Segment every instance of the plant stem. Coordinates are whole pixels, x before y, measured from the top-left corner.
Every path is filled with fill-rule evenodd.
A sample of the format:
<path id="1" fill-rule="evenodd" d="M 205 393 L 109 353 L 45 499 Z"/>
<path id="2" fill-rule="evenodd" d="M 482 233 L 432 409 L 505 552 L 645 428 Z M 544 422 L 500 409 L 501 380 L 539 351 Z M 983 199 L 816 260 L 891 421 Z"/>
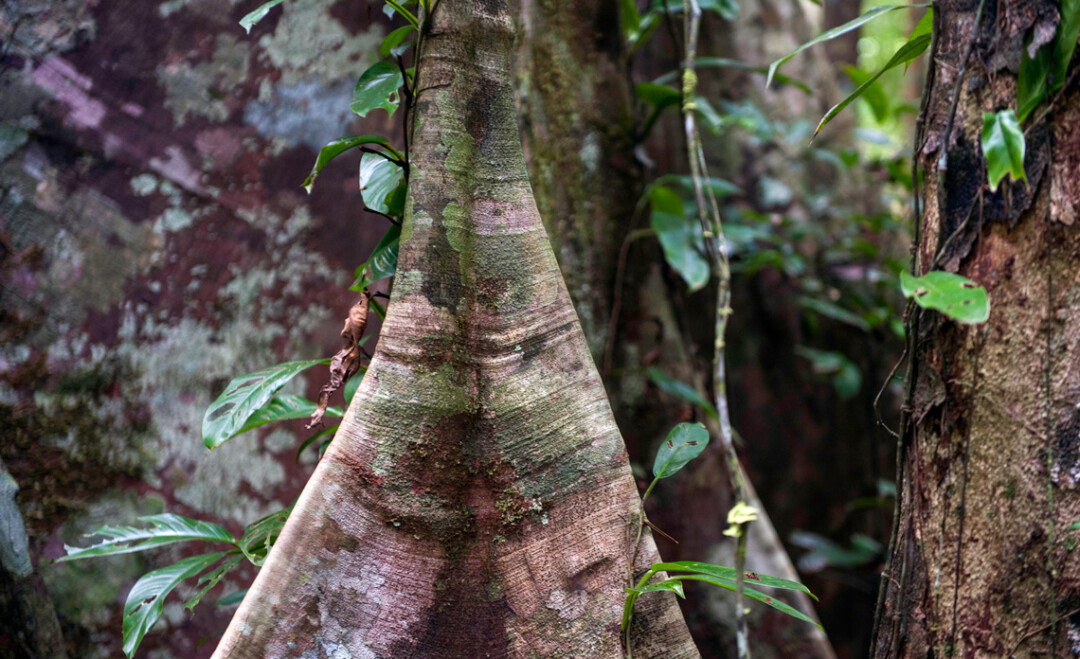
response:
<path id="1" fill-rule="evenodd" d="M 682 75 L 682 113 L 695 200 L 702 229 L 717 278 L 717 300 L 714 344 L 714 395 L 726 465 L 736 503 L 748 504 L 745 485 L 734 443 L 726 394 L 725 341 L 726 326 L 731 312 L 730 267 L 718 206 L 712 190 L 703 184 L 708 175 L 703 149 L 694 113 L 697 82 L 695 62 L 701 15 L 701 10 L 697 0 L 683 0 L 686 55 Z M 739 533 L 735 560 L 736 582 L 736 634 L 739 659 L 750 659 L 743 595 L 748 523 L 739 524 Z"/>

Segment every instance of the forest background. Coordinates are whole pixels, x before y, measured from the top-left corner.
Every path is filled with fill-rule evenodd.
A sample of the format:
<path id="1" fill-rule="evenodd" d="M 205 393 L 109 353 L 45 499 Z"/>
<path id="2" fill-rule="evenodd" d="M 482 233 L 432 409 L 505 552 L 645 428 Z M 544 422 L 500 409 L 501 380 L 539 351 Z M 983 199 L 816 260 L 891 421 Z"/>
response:
<path id="1" fill-rule="evenodd" d="M 347 286 L 389 225 L 365 210 L 355 177 L 358 153 L 327 166 L 310 196 L 300 186 L 321 146 L 345 134 L 382 134 L 400 141 L 400 123 L 377 110 L 360 120 L 348 110 L 356 78 L 374 60 L 391 24 L 378 3 L 291 0 L 245 35 L 236 22 L 258 3 L 189 0 L 125 4 L 67 2 L 7 2 L 0 10 L 3 97 L 0 101 L 0 291 L 4 312 L 0 356 L 0 456 L 15 482 L 42 593 L 47 589 L 71 656 L 116 656 L 124 595 L 139 574 L 184 556 L 182 548 L 86 563 L 46 564 L 94 528 L 165 511 L 221 522 L 233 531 L 295 499 L 318 454 L 295 450 L 310 434 L 299 420 L 262 428 L 208 453 L 199 437 L 204 410 L 233 377 L 286 360 L 327 357 L 337 346 L 340 321 L 354 300 Z M 925 61 L 891 71 L 808 145 L 819 118 L 902 45 L 922 15 L 917 10 L 893 12 L 785 64 L 786 80 L 765 90 L 763 74 L 729 64 L 701 71 L 706 151 L 722 197 L 725 227 L 734 249 L 734 309 L 728 342 L 732 414 L 746 468 L 785 547 L 818 597 L 821 620 L 839 657 L 865 655 L 877 583 L 891 522 L 894 442 L 875 422 L 873 402 L 903 348 L 897 273 L 907 265 L 911 211 L 910 145 Z M 614 1 L 583 8 L 522 2 L 518 65 L 519 119 L 537 200 L 634 464 L 647 467 L 658 443 L 676 422 L 701 419 L 701 411 L 671 381 L 705 392 L 711 355 L 711 298 L 693 256 L 666 254 L 634 207 L 659 174 L 685 174 L 681 128 L 673 107 L 644 132 L 655 106 L 634 89 L 677 68 L 679 49 L 663 25 L 630 57 Z M 762 67 L 876 4 L 746 1 L 719 3 L 706 15 L 701 54 Z M 732 563 L 720 516 L 731 500 L 718 449 L 653 496 L 649 518 L 681 543 L 656 539 L 664 558 Z M 208 656 L 235 607 L 201 606 L 192 618 L 176 598 L 142 648 L 148 657 Z M 720 656 L 731 641 L 714 621 L 732 616 L 727 593 L 690 590 L 683 610 L 704 656 Z M 758 656 L 785 656 L 787 619 L 760 613 L 753 632 Z M 323 374 L 312 371 L 287 389 L 314 398 Z M 894 382 L 880 402 L 885 418 L 895 425 L 900 389 Z M 251 570 L 228 576 L 217 596 L 245 588 Z"/>

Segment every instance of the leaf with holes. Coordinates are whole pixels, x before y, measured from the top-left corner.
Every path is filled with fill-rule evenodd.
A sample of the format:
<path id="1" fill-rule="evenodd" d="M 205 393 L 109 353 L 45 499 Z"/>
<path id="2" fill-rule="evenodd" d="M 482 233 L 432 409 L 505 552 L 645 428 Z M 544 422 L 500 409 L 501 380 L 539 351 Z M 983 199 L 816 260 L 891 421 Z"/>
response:
<path id="1" fill-rule="evenodd" d="M 1028 183 L 1024 168 L 1025 140 L 1015 113 L 1010 109 L 993 113 L 985 112 L 981 140 L 982 149 L 987 163 L 988 180 L 992 191 L 996 191 L 1001 180 L 1008 174 L 1014 181 L 1021 180 Z"/>
<path id="2" fill-rule="evenodd" d="M 105 540 L 97 544 L 84 548 L 65 546 L 68 555 L 59 558 L 54 562 L 61 562 L 93 557 L 117 555 L 148 550 L 178 542 L 199 540 L 235 544 L 235 540 L 229 532 L 217 524 L 188 518 L 173 514 L 168 513 L 159 515 L 140 517 L 139 521 L 149 524 L 150 528 L 139 528 L 127 526 L 108 526 L 100 527 L 87 536 L 105 536 Z"/>
<path id="3" fill-rule="evenodd" d="M 664 392 L 687 401 L 702 408 L 711 418 L 718 419 L 715 407 L 696 390 L 690 385 L 670 377 L 660 370 L 654 367 L 649 367 L 646 372 L 648 378 Z"/>
<path id="4" fill-rule="evenodd" d="M 350 105 L 351 110 L 359 116 L 364 117 L 371 111 L 379 108 L 384 109 L 392 117 L 398 106 L 398 90 L 403 83 L 400 69 L 392 62 L 384 60 L 378 62 L 370 67 L 361 75 L 356 84 Z"/>
<path id="5" fill-rule="evenodd" d="M 250 33 L 251 29 L 267 15 L 272 8 L 284 2 L 284 0 L 270 0 L 244 16 L 239 22 L 246 32 Z"/>
<path id="6" fill-rule="evenodd" d="M 389 143 L 387 139 L 376 135 L 359 135 L 337 139 L 327 144 L 320 150 L 313 169 L 301 186 L 310 194 L 312 190 L 315 179 L 325 166 L 335 158 L 348 150 L 368 144 L 374 144 L 389 148 Z M 390 151 L 396 154 L 391 148 Z"/>
<path id="7" fill-rule="evenodd" d="M 1061 0 L 1060 7 L 1061 22 L 1059 23 L 1054 48 L 1051 92 L 1057 92 L 1065 83 L 1067 70 L 1080 36 L 1080 0 Z"/>
<path id="8" fill-rule="evenodd" d="M 400 216 L 403 210 L 405 185 L 403 170 L 400 165 L 376 154 L 367 153 L 362 157 L 359 173 L 359 183 L 362 197 L 365 204 L 371 210 L 390 216 Z"/>
<path id="9" fill-rule="evenodd" d="M 693 424 L 684 422 L 675 426 L 661 445 L 654 460 L 653 471 L 654 477 L 658 479 L 668 477 L 678 472 L 689 462 L 700 455 L 708 445 L 709 439 L 709 433 L 701 423 Z"/>
<path id="10" fill-rule="evenodd" d="M 329 364 L 329 359 L 285 362 L 232 380 L 221 395 L 209 406 L 204 417 L 202 430 L 204 444 L 212 450 L 242 432 L 249 419 L 271 400 L 284 385 L 302 371 L 313 366 Z"/>
<path id="11" fill-rule="evenodd" d="M 256 566 L 261 566 L 280 533 L 292 510 L 292 506 L 271 514 L 247 526 L 241 540 L 237 543 L 244 555 Z"/>
<path id="12" fill-rule="evenodd" d="M 226 556 L 227 552 L 192 556 L 164 568 L 157 569 L 142 576 L 134 585 L 129 593 L 124 607 L 123 630 L 123 650 L 128 658 L 132 657 L 146 634 L 161 617 L 163 600 L 181 581 L 195 576 Z"/>
<path id="13" fill-rule="evenodd" d="M 921 277 L 915 277 L 902 270 L 900 276 L 901 289 L 905 297 L 912 298 L 920 307 L 936 310 L 957 321 L 966 324 L 976 324 L 984 322 L 989 318 L 989 303 L 986 290 L 965 277 L 956 274 L 940 271 L 932 271 Z"/>

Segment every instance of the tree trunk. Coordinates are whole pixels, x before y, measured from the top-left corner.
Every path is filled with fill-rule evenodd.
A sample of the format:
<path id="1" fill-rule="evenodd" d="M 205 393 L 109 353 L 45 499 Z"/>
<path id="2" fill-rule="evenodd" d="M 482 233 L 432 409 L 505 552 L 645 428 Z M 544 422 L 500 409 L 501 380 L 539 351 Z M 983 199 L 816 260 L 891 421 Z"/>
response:
<path id="1" fill-rule="evenodd" d="M 1075 311 L 1080 288 L 1080 234 L 1073 220 L 1080 189 L 1080 99 L 1071 83 L 1027 118 L 1025 170 L 1031 186 L 1005 180 L 996 192 L 990 192 L 980 141 L 983 113 L 1017 107 L 1016 74 L 1028 35 L 1051 35 L 1059 17 L 1055 2 L 938 2 L 931 75 L 916 152 L 925 175 L 924 214 L 916 239 L 916 273 L 940 268 L 962 274 L 987 288 L 992 308 L 987 324 L 962 326 L 936 313 L 909 306 L 909 372 L 899 451 L 898 518 L 882 588 L 873 652 L 874 657 L 1062 657 L 1080 654 L 1080 562 L 1075 531 L 1066 527 L 1080 519 L 1080 438 L 1080 352 L 1076 344 L 1080 320 Z"/>
<path id="2" fill-rule="evenodd" d="M 533 200 L 524 166 L 513 105 L 511 58 L 513 30 L 503 2 L 438 2 L 420 62 L 410 193 L 392 301 L 374 359 L 335 440 L 301 496 L 282 535 L 214 655 L 233 657 L 293 656 L 338 648 L 366 657 L 436 656 L 441 657 L 622 656 L 619 622 L 639 505 L 624 449 Z M 672 595 L 666 594 L 647 599 L 636 615 L 635 656 L 697 657 Z M 655 559 L 653 543 L 647 539 L 638 567 Z"/>

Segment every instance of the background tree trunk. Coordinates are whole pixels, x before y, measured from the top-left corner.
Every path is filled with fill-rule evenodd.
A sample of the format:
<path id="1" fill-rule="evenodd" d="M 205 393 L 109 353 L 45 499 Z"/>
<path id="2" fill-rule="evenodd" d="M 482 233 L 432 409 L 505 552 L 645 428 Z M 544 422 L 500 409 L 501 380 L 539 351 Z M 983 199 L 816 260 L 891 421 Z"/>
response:
<path id="1" fill-rule="evenodd" d="M 1076 314 L 1080 285 L 1080 237 L 1074 219 L 1080 192 L 1077 148 L 1080 143 L 1080 99 L 1071 81 L 1045 114 L 1038 108 L 1027 121 L 1024 167 L 1031 186 L 1005 180 L 996 192 L 990 192 L 980 142 L 983 113 L 1017 107 L 1016 74 L 1028 36 L 1051 34 L 1058 21 L 1057 3 L 1012 0 L 996 2 L 941 2 L 936 5 L 933 68 L 917 151 L 925 176 L 924 211 L 917 243 L 917 273 L 937 268 L 961 273 L 987 288 L 992 308 L 987 324 L 964 326 L 910 306 L 908 393 L 901 430 L 898 516 L 895 538 L 883 578 L 884 600 L 879 610 L 874 657 L 1062 657 L 1080 654 L 1080 562 L 1075 531 L 1066 527 L 1080 519 L 1080 412 L 1080 315 Z"/>
<path id="2" fill-rule="evenodd" d="M 234 618 L 215 657 L 293 656 L 330 645 L 368 656 L 522 657 L 533 656 L 623 657 L 619 622 L 633 554 L 640 505 L 623 446 L 533 200 L 520 146 L 512 86 L 513 27 L 503 3 L 444 0 L 437 6 L 418 66 L 418 91 L 408 203 L 392 300 L 375 355 L 333 444 L 317 467 L 268 560 Z M 635 657 L 698 657 L 672 594 L 648 598 L 635 616 Z M 657 557 L 648 537 L 636 563 L 642 571 Z"/>

